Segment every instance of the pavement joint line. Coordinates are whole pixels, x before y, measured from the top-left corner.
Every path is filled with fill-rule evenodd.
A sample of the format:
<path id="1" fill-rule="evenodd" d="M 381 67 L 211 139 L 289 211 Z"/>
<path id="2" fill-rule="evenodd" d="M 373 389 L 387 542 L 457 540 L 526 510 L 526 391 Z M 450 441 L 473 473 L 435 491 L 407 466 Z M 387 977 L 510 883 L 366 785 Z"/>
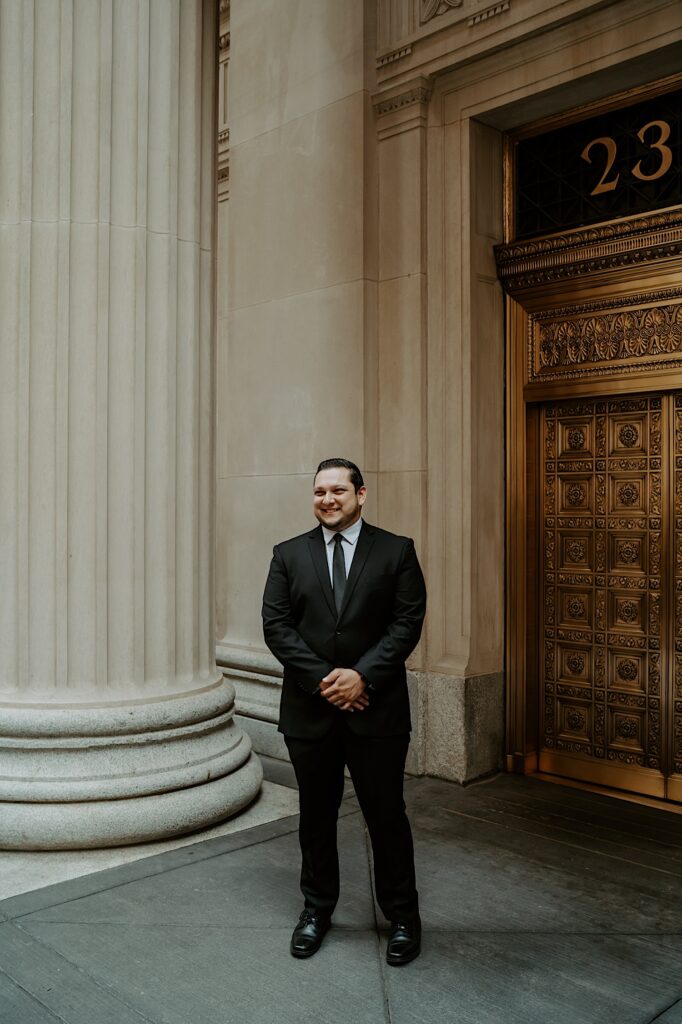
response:
<path id="1" fill-rule="evenodd" d="M 5 911 L 5 920 L 14 921 L 38 913 L 43 910 L 75 902 L 101 892 L 108 891 L 163 874 L 167 874 L 187 867 L 194 863 L 201 863 L 247 849 L 253 846 L 260 845 L 293 834 L 297 831 L 297 824 L 280 831 L 275 835 L 262 837 L 215 853 L 206 853 L 200 856 L 190 857 L 189 853 L 195 846 L 200 845 L 202 841 L 173 850 L 155 854 L 129 863 L 108 868 L 59 883 L 55 883 L 55 887 L 75 883 L 89 879 L 93 881 L 97 875 L 103 875 L 107 872 L 130 871 L 137 865 L 141 865 L 150 860 L 165 857 L 174 857 L 185 853 L 185 858 L 182 863 L 173 865 L 153 871 L 148 871 L 112 884 L 105 884 L 102 878 L 102 884 L 92 887 L 88 892 L 51 903 L 36 910 L 31 910 L 8 916 Z M 203 841 L 207 843 L 221 842 L 223 838 L 233 840 L 241 835 L 245 836 L 249 829 L 243 832 Z M 24 897 L 29 897 L 41 889 L 37 889 L 8 898 L 8 900 L 20 900 Z M 280 819 L 281 823 L 299 815 L 295 815 Z M 259 829 L 264 826 L 254 826 Z M 53 886 L 48 886 L 44 888 L 53 888 Z"/>
<path id="2" fill-rule="evenodd" d="M 365 823 L 363 830 L 363 834 L 370 889 L 374 919 L 375 946 L 377 955 L 379 972 L 381 983 L 385 1018 L 386 1024 L 392 1024 L 392 1017 L 390 1005 L 390 1000 L 382 952 L 380 934 L 380 927 L 377 912 L 377 906 L 371 846 L 368 830 Z"/>
<path id="3" fill-rule="evenodd" d="M 251 828 L 227 837 L 204 841 L 208 843 L 220 843 L 227 839 L 236 844 L 230 849 L 191 857 L 190 851 L 201 845 L 201 841 L 196 844 L 156 854 L 113 867 L 107 867 L 89 874 L 44 888 L 51 889 L 61 886 L 72 886 L 82 882 L 86 890 L 75 895 L 45 903 L 41 906 L 11 914 L 4 911 L 2 915 L 3 921 L 8 922 L 18 921 L 45 910 L 78 902 L 98 893 L 107 892 L 178 870 L 219 857 L 223 857 L 289 836 L 295 835 L 298 828 L 298 823 L 283 829 L 279 828 L 276 834 L 256 839 L 249 843 L 238 843 L 239 838 L 246 837 Z M 172 858 L 184 854 L 182 862 L 142 873 L 132 873 L 137 865 L 141 865 L 146 861 L 165 857 Z M 101 879 L 98 885 L 93 885 L 95 878 L 109 871 L 124 871 L 133 876 L 107 886 Z M 42 889 L 34 889 L 29 892 L 7 897 L 7 903 L 11 900 L 24 901 L 32 899 Z M 268 828 L 299 817 L 295 814 L 259 825 L 254 825 L 254 828 Z M 343 817 L 351 817 L 359 812 L 359 808 L 346 811 Z"/>
<path id="4" fill-rule="evenodd" d="M 64 1024 L 70 1024 L 67 1020 L 53 1010 L 37 996 L 26 988 L 16 979 L 6 971 L 0 967 L 0 974 L 4 975 L 16 988 L 22 992 L 33 1002 L 48 1012 L 53 1019 Z"/>
<path id="5" fill-rule="evenodd" d="M 678 1005 L 682 1007 L 682 997 L 675 1000 L 668 1006 L 662 1011 L 654 1017 L 647 1021 L 643 1024 L 656 1024 L 656 1022 L 660 1020 L 668 1013 Z"/>
<path id="6" fill-rule="evenodd" d="M 674 872 L 661 868 L 641 863 L 637 861 L 596 850 L 588 846 L 570 842 L 525 829 L 517 828 L 508 824 L 465 812 L 452 808 L 445 807 L 441 809 L 450 814 L 488 824 L 508 831 L 530 836 L 597 856 L 627 864 L 647 870 L 667 875 L 679 880 L 679 872 Z"/>
<path id="7" fill-rule="evenodd" d="M 29 931 L 19 923 L 11 922 L 12 927 L 14 927 L 28 939 L 32 942 L 46 950 L 63 962 L 87 980 L 90 985 L 99 990 L 106 993 L 113 1000 L 125 1007 L 145 1024 L 160 1024 L 148 1017 L 135 1007 L 130 1004 L 114 989 L 110 986 L 97 980 L 94 976 L 78 964 L 75 963 L 54 947 Z M 33 996 L 40 1005 L 45 1005 L 49 1012 L 56 1016 L 57 1020 L 69 1024 L 69 1021 L 59 1015 L 37 997 Z M 18 984 L 12 976 L 8 975 L 14 983 Z M 26 990 L 29 995 L 34 995 Z"/>
<path id="8" fill-rule="evenodd" d="M 129 928 L 134 927 L 140 930 L 151 929 L 180 930 L 223 931 L 259 932 L 266 931 L 270 933 L 280 931 L 287 936 L 291 931 L 290 925 L 274 925 L 265 921 L 262 925 L 242 925 L 231 923 L 223 925 L 207 924 L 200 922 L 193 924 L 187 924 L 164 921 L 155 922 L 151 924 L 137 921 L 118 921 L 102 920 L 80 921 L 44 919 L 34 918 L 35 924 L 58 925 L 62 927 L 78 927 Z M 334 930 L 336 934 L 376 934 L 376 927 L 371 925 L 366 927 L 352 927 L 334 923 Z M 17 924 L 21 931 L 33 937 L 33 933 L 23 925 Z"/>
<path id="9" fill-rule="evenodd" d="M 512 929 L 468 929 L 432 926 L 422 925 L 424 934 L 458 936 L 524 936 L 580 938 L 635 938 L 650 939 L 674 937 L 682 937 L 682 931 L 571 931 L 559 929 L 553 931 L 530 929 L 526 930 Z M 283 924 L 279 926 L 270 922 L 264 922 L 260 925 L 218 924 L 199 922 L 190 924 L 165 920 L 156 922 L 97 920 L 68 920 L 38 917 L 38 912 L 30 919 L 37 924 L 72 926 L 98 926 L 116 928 L 129 928 L 133 926 L 142 929 L 168 928 L 178 930 L 187 929 L 243 931 L 282 931 L 288 934 L 289 927 Z M 335 923 L 334 928 L 337 933 L 375 933 L 379 935 L 387 931 L 387 927 L 379 923 L 375 913 L 375 924 L 370 926 L 354 926 Z M 24 926 L 16 925 L 31 935 Z"/>
<path id="10" fill-rule="evenodd" d="M 16 921 L 31 916 L 44 910 L 77 902 L 96 894 L 109 891 L 164 874 L 183 869 L 197 863 L 202 863 L 291 835 L 298 831 L 298 823 L 274 834 L 236 845 L 229 849 L 193 857 L 188 853 L 202 842 L 155 854 L 151 854 L 149 858 L 144 858 L 77 878 L 65 881 L 46 888 L 69 885 L 80 882 L 87 884 L 87 880 L 94 881 L 95 877 L 109 872 L 132 871 L 137 864 L 141 865 L 148 860 L 185 854 L 185 858 L 182 863 L 126 878 L 118 882 L 107 884 L 102 883 L 96 886 L 88 886 L 87 891 L 46 905 L 10 915 L 3 913 L 3 921 L 8 922 Z M 204 841 L 208 843 L 219 843 L 224 839 L 233 840 L 246 835 L 249 830 L 226 836 Z M 38 889 L 7 898 L 7 901 L 28 899 L 42 890 Z M 253 828 L 264 828 L 299 817 L 297 814 Z M 359 813 L 359 808 L 347 811 L 342 817 L 351 817 Z"/>

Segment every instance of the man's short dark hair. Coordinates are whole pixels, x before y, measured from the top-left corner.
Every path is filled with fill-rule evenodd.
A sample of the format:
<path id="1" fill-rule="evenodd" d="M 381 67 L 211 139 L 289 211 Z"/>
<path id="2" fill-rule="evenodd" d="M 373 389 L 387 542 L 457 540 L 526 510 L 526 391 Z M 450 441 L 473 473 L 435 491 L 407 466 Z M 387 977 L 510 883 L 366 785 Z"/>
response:
<path id="1" fill-rule="evenodd" d="M 334 468 L 344 468 L 348 470 L 350 475 L 350 480 L 353 485 L 356 492 L 365 485 L 362 474 L 358 466 L 349 460 L 342 458 L 331 458 L 322 461 L 316 469 L 315 477 L 323 470 Z"/>

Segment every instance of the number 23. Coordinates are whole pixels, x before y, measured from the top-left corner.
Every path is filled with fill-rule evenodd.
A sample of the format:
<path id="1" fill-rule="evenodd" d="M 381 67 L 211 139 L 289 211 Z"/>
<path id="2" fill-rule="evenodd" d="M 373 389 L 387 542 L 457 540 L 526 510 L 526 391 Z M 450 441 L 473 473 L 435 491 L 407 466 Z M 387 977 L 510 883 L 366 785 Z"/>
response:
<path id="1" fill-rule="evenodd" d="M 642 127 L 638 133 L 640 141 L 648 145 L 650 149 L 657 150 L 660 154 L 660 164 L 654 172 L 649 174 L 643 173 L 640 159 L 632 169 L 633 176 L 644 181 L 653 181 L 663 176 L 671 167 L 673 155 L 670 147 L 665 144 L 669 138 L 671 131 L 670 125 L 666 121 L 658 120 L 653 120 Z M 594 146 L 601 145 L 606 149 L 607 157 L 606 166 L 600 180 L 590 194 L 594 195 L 615 190 L 619 181 L 620 173 L 610 180 L 606 180 L 616 159 L 617 149 L 616 143 L 613 138 L 606 136 L 594 139 L 588 143 L 581 153 L 581 158 L 591 165 L 590 151 Z M 658 138 L 649 143 L 645 143 L 645 133 L 652 128 L 657 128 L 659 132 Z"/>

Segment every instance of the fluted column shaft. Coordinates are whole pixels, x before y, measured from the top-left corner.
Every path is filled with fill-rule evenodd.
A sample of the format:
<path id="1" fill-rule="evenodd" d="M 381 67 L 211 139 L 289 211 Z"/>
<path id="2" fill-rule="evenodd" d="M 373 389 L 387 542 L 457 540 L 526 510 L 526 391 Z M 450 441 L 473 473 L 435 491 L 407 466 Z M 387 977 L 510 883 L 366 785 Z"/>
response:
<path id="1" fill-rule="evenodd" d="M 4 482 L 0 514 L 0 833 L 0 846 L 78 846 L 130 842 L 198 827 L 233 812 L 254 796 L 261 779 L 247 740 L 232 722 L 233 694 L 215 668 L 213 601 L 214 431 L 214 262 L 216 21 L 214 0 L 0 0 L 0 478 Z"/>

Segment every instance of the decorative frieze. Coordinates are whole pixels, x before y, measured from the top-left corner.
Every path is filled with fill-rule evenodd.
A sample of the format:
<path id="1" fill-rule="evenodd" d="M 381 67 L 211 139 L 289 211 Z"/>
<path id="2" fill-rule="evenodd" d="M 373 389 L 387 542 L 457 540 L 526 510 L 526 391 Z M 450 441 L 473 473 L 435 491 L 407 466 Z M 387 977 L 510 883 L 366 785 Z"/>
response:
<path id="1" fill-rule="evenodd" d="M 505 243 L 494 248 L 500 280 L 507 291 L 514 294 L 527 288 L 566 278 L 572 278 L 682 254 L 682 209 L 677 208 L 654 214 L 642 215 L 589 228 L 583 228 L 521 242 Z"/>
<path id="2" fill-rule="evenodd" d="M 633 296 L 610 302 L 608 311 L 604 311 L 602 302 L 597 301 L 577 307 L 568 307 L 552 311 L 550 315 L 529 317 L 528 382 L 532 382 L 606 374 L 640 372 L 643 368 L 658 365 L 666 367 L 682 365 L 682 288 L 658 293 L 659 303 L 644 305 L 647 295 Z M 636 444 L 635 427 L 622 427 L 620 441 L 625 448 Z"/>

